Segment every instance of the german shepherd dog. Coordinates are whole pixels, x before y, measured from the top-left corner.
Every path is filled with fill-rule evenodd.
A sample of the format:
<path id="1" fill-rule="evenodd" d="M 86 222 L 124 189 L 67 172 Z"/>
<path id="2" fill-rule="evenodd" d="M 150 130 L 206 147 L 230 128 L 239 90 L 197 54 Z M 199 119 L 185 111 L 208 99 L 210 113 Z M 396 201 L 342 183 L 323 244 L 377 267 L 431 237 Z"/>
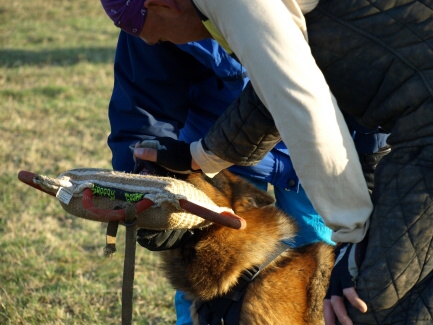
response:
<path id="1" fill-rule="evenodd" d="M 308 324 L 315 325 L 324 324 L 323 309 L 323 301 L 329 282 L 330 273 L 334 262 L 334 248 L 324 243 L 316 243 L 298 248 L 290 248 L 286 246 L 281 251 L 281 239 L 287 240 L 296 236 L 297 227 L 294 220 L 274 206 L 274 198 L 242 178 L 223 170 L 215 178 L 209 178 L 201 173 L 192 173 L 184 179 L 204 192 L 219 206 L 231 208 L 239 216 L 246 220 L 246 229 L 238 230 L 214 224 L 202 229 L 195 229 L 192 238 L 181 247 L 160 252 L 165 275 L 175 289 L 183 291 L 194 302 L 191 308 L 191 314 L 195 324 L 199 324 L 196 306 L 203 302 L 209 302 L 216 298 L 224 296 L 237 286 L 244 272 L 258 266 L 264 266 L 254 279 L 247 285 L 237 322 L 242 325 L 289 324 L 287 325 Z M 224 319 L 218 319 L 218 324 L 234 325 Z M 280 249 L 281 253 L 274 254 Z M 215 322 L 207 321 L 210 325 Z"/>

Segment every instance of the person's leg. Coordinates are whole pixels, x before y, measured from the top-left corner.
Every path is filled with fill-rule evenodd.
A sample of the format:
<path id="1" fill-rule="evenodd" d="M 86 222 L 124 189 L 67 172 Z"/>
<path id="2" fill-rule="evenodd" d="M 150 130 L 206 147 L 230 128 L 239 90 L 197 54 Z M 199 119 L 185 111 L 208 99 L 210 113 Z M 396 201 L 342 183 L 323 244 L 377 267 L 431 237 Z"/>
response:
<path id="1" fill-rule="evenodd" d="M 323 220 L 313 207 L 302 186 L 299 187 L 299 191 L 288 191 L 282 188 L 274 186 L 274 193 L 277 201 L 275 205 L 291 217 L 295 219 L 298 225 L 299 229 L 298 233 L 294 240 L 295 241 L 287 242 L 290 246 L 296 247 L 315 242 L 322 241 L 326 242 L 330 244 L 334 244 L 331 239 L 332 230 L 325 225 Z"/>

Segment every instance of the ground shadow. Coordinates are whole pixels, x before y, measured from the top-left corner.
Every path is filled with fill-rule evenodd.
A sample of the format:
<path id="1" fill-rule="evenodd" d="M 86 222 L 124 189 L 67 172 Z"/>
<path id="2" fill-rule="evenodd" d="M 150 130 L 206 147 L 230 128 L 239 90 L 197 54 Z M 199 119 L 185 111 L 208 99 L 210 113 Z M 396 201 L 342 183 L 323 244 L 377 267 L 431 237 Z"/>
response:
<path id="1" fill-rule="evenodd" d="M 112 63 L 114 59 L 115 49 L 114 47 L 96 47 L 92 48 L 65 48 L 54 50 L 31 51 L 31 50 L 0 49 L 0 66 L 13 67 L 26 65 L 30 66 L 49 65 L 67 66 L 76 64 L 80 62 L 87 62 L 99 64 Z"/>

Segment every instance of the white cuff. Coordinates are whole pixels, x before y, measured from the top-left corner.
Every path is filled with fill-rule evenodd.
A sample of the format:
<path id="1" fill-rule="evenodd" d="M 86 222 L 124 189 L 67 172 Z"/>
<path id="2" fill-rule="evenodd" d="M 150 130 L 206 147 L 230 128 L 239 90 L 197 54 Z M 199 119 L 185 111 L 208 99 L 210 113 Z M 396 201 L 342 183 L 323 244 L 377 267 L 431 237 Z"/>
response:
<path id="1" fill-rule="evenodd" d="M 222 170 L 227 168 L 233 165 L 233 164 L 224 160 L 220 158 L 210 151 L 205 151 L 202 146 L 201 140 L 191 143 L 190 148 L 191 155 L 194 160 L 200 167 L 203 173 L 212 178 L 216 175 Z"/>

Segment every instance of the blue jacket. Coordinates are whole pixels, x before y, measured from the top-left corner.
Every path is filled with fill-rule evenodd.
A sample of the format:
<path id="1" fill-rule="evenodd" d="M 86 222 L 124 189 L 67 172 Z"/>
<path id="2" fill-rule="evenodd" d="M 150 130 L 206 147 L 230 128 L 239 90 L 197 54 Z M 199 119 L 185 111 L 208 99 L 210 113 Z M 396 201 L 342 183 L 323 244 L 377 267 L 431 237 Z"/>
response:
<path id="1" fill-rule="evenodd" d="M 114 87 L 109 106 L 109 117 L 112 129 L 107 142 L 113 154 L 112 161 L 113 169 L 129 172 L 133 170 L 132 147 L 135 143 L 145 138 L 167 136 L 189 142 L 202 138 L 223 112 L 239 95 L 249 80 L 245 70 L 236 60 L 229 55 L 212 39 L 177 46 L 170 43 L 162 43 L 150 46 L 140 39 L 121 31 L 119 37 L 114 66 Z M 289 189 L 297 189 L 299 182 L 293 169 L 287 149 L 281 141 L 259 164 L 249 167 L 232 166 L 232 171 L 242 175 L 265 181 L 277 186 Z M 375 152 L 377 148 L 384 145 L 386 138 L 374 130 L 362 131 L 361 134 L 372 133 L 381 135 L 364 137 L 361 144 L 363 153 Z"/>

